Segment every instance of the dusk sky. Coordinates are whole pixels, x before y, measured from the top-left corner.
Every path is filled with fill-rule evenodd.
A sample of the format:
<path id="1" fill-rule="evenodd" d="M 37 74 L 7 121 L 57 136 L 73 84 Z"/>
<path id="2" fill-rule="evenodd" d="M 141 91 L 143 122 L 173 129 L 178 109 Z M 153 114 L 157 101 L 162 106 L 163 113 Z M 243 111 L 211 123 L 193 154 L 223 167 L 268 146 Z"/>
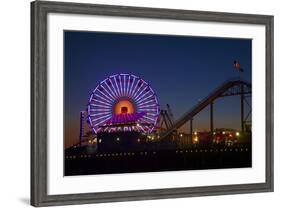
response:
<path id="1" fill-rule="evenodd" d="M 119 33 L 85 32 L 66 31 L 64 38 L 64 61 L 65 65 L 64 74 L 64 88 L 65 104 L 64 108 L 65 118 L 65 145 L 67 146 L 79 142 L 79 112 L 85 109 L 90 95 L 98 83 L 111 75 L 119 73 L 130 73 L 139 76 L 149 83 L 157 95 L 161 108 L 165 108 L 167 103 L 171 106 L 175 120 L 206 96 L 213 90 L 228 79 L 235 77 L 241 76 L 245 80 L 251 82 L 252 61 L 252 41 L 248 39 L 212 38 L 201 37 L 133 34 Z M 240 118 L 239 97 L 230 97 L 228 98 L 221 98 L 216 101 L 214 107 L 214 127 L 217 128 L 223 127 L 240 129 Z M 209 126 L 208 122 L 209 114 L 208 108 L 194 118 L 194 129 L 201 130 L 208 130 Z M 245 71 L 239 75 L 238 71 L 233 68 L 233 60 L 238 60 Z"/>

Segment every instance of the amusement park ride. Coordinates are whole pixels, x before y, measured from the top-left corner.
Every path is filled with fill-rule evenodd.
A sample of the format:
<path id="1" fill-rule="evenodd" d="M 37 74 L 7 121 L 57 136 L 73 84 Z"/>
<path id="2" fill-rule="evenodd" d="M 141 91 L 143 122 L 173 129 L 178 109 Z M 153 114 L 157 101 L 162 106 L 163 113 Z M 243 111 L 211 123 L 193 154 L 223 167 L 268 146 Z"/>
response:
<path id="1" fill-rule="evenodd" d="M 211 141 L 218 142 L 218 138 L 229 137 L 237 138 L 241 134 L 245 133 L 245 127 L 250 127 L 249 120 L 251 112 L 251 107 L 250 103 L 247 99 L 251 96 L 251 84 L 247 82 L 243 81 L 239 78 L 228 80 L 213 91 L 205 98 L 184 114 L 178 120 L 174 120 L 170 106 L 167 103 L 167 109 L 160 109 L 156 94 L 148 83 L 139 77 L 132 74 L 116 74 L 107 78 L 98 84 L 90 96 L 86 110 L 80 112 L 80 139 L 79 146 L 93 144 L 97 146 L 97 151 L 124 151 L 124 149 L 137 149 L 143 147 L 153 140 L 159 143 L 163 141 L 170 141 L 177 142 L 183 138 L 187 138 L 187 145 L 191 145 L 197 142 L 199 137 L 206 138 Z M 214 101 L 219 98 L 229 96 L 240 95 L 241 123 L 241 132 L 233 132 L 225 130 L 214 129 L 213 120 L 214 120 L 213 111 Z M 208 106 L 210 110 L 210 131 L 205 135 L 199 132 L 193 132 L 193 126 L 192 121 L 196 115 Z M 189 134 L 180 133 L 179 130 L 183 125 L 189 122 Z M 91 130 L 85 134 L 85 130 L 86 122 L 87 122 Z M 249 106 L 249 112 L 245 115 L 245 104 Z"/>
<path id="2" fill-rule="evenodd" d="M 111 76 L 101 82 L 94 90 L 90 97 L 87 110 L 89 123 L 94 133 L 105 132 L 130 131 L 134 131 L 147 133 L 151 133 L 154 129 L 156 125 L 159 113 L 159 106 L 156 94 L 152 89 L 149 84 L 142 79 L 132 74 L 118 74 Z"/>

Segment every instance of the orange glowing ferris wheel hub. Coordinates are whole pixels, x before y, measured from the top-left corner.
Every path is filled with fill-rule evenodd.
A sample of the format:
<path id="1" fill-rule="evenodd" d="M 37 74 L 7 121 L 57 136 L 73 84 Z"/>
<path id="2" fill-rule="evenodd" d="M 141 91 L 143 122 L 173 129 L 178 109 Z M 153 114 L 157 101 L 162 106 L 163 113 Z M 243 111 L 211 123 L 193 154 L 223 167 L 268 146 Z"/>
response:
<path id="1" fill-rule="evenodd" d="M 127 99 L 123 99 L 119 101 L 114 105 L 113 111 L 114 109 L 114 114 L 122 114 L 127 113 L 129 114 L 134 113 L 136 112 L 134 104 L 129 100 Z"/>

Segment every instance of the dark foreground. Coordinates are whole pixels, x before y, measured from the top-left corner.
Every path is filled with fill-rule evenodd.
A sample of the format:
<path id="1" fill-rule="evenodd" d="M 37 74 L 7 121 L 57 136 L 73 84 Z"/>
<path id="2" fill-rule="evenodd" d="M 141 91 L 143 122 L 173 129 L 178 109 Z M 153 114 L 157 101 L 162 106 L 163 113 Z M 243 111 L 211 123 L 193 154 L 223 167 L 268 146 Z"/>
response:
<path id="1" fill-rule="evenodd" d="M 195 148 L 185 149 L 154 151 L 121 152 L 117 153 L 106 153 L 84 154 L 85 153 L 77 154 L 67 154 L 65 158 L 65 176 L 78 175 L 121 173 L 150 172 L 185 170 L 215 169 L 226 168 L 234 168 L 251 167 L 252 163 L 251 156 L 251 146 L 239 146 L 237 147 L 231 147 Z"/>

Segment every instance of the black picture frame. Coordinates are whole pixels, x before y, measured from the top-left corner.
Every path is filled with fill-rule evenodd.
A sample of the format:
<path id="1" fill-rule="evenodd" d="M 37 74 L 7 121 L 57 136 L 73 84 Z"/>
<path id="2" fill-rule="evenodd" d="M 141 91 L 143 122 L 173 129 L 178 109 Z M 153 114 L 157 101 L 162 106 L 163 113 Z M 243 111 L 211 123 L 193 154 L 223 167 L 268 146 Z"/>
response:
<path id="1" fill-rule="evenodd" d="M 44 206 L 109 202 L 170 198 L 214 195 L 233 194 L 265 192 L 273 192 L 273 186 L 273 114 L 273 24 L 274 16 L 264 15 L 242 14 L 199 11 L 178 10 L 134 7 L 103 5 L 72 3 L 40 1 L 35 1 L 31 3 L 31 205 L 36 206 Z M 266 85 L 266 136 L 266 171 L 266 179 L 265 183 L 259 183 L 232 185 L 225 185 L 196 187 L 176 188 L 145 190 L 87 193 L 59 195 L 48 195 L 47 190 L 47 103 L 48 99 L 47 92 L 47 15 L 50 13 L 73 14 L 98 15 L 165 19 L 213 22 L 235 23 L 264 25 L 266 29 L 266 75 L 265 79 Z"/>

